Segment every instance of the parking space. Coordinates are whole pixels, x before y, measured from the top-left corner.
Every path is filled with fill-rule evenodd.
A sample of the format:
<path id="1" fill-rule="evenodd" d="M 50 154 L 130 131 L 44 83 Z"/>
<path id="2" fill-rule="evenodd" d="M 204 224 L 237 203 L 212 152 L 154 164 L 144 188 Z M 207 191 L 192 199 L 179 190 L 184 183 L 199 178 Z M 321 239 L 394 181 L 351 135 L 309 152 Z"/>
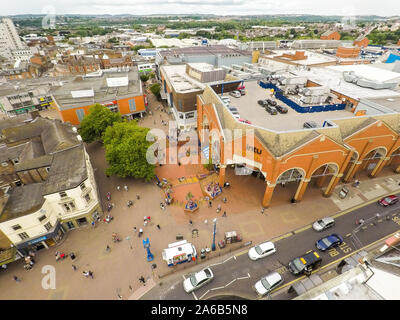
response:
<path id="1" fill-rule="evenodd" d="M 351 112 L 346 110 L 341 110 L 325 112 L 308 113 L 302 114 L 297 112 L 279 100 L 272 96 L 272 92 L 270 90 L 261 88 L 257 83 L 257 81 L 245 81 L 246 95 L 236 98 L 228 94 L 223 95 L 230 98 L 230 106 L 236 107 L 241 118 L 245 120 L 249 120 L 253 125 L 277 131 L 296 130 L 303 129 L 303 123 L 307 121 L 312 121 L 316 122 L 318 126 L 323 126 L 324 121 L 331 119 L 352 117 L 355 115 Z M 263 99 L 270 99 L 275 101 L 280 105 L 286 106 L 288 109 L 288 113 L 284 114 L 271 115 L 262 107 L 256 102 Z"/>

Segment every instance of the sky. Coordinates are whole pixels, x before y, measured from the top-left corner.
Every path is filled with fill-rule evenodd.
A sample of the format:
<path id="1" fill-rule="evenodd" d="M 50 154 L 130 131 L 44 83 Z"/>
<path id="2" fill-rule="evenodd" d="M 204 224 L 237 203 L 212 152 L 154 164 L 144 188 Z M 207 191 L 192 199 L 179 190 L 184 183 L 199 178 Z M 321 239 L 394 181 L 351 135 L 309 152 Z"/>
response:
<path id="1" fill-rule="evenodd" d="M 280 0 L 34 0 L 15 0 L 11 1 L 1 0 L 1 15 L 54 13 L 59 14 L 135 14 L 139 15 L 160 14 L 194 14 L 241 15 L 268 14 L 308 14 L 349 16 L 356 15 L 378 15 L 385 16 L 400 15 L 400 9 L 399 0 L 288 0 L 284 1 Z"/>

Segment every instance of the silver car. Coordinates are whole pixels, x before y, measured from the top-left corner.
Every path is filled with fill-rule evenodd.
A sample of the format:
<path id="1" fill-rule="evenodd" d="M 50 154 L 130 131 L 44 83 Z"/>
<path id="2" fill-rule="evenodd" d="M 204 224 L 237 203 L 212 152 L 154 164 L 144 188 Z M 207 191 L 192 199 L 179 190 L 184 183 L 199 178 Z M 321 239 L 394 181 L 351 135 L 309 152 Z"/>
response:
<path id="1" fill-rule="evenodd" d="M 206 268 L 204 269 L 191 275 L 191 276 L 184 280 L 183 285 L 184 289 L 187 293 L 191 293 L 191 292 L 200 288 L 211 281 L 214 277 L 213 273 L 210 268 Z"/>
<path id="2" fill-rule="evenodd" d="M 274 271 L 259 280 L 254 286 L 255 291 L 256 291 L 259 296 L 263 296 L 269 293 L 276 288 L 283 282 L 283 278 L 282 277 L 278 272 Z"/>
<path id="3" fill-rule="evenodd" d="M 335 223 L 334 219 L 330 217 L 327 217 L 323 218 L 314 222 L 313 224 L 313 228 L 314 230 L 319 232 L 327 229 L 333 226 Z"/>

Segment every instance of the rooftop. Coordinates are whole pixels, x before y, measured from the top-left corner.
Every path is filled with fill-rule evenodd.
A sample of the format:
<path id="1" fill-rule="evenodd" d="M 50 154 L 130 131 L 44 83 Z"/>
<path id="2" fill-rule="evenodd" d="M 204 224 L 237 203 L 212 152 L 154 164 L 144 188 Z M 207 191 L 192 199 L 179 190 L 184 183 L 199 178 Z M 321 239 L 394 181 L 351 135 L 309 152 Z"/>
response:
<path id="1" fill-rule="evenodd" d="M 302 114 L 297 112 L 272 96 L 269 90 L 264 89 L 258 85 L 256 81 L 246 81 L 245 84 L 247 94 L 238 98 L 233 97 L 227 94 L 223 95 L 230 97 L 230 105 L 237 108 L 241 118 L 250 121 L 253 125 L 279 132 L 291 130 L 303 130 L 303 123 L 307 121 L 315 121 L 321 128 L 325 120 L 336 118 L 346 118 L 355 116 L 352 112 L 345 110 L 340 110 L 325 112 L 306 113 Z M 268 98 L 274 100 L 279 104 L 288 107 L 288 113 L 284 114 L 270 115 L 267 111 L 256 102 L 259 100 L 263 100 Z"/>
<path id="2" fill-rule="evenodd" d="M 282 60 L 287 60 L 288 62 L 292 62 L 297 64 L 306 66 L 319 64 L 326 63 L 335 62 L 337 61 L 335 57 L 322 54 L 310 51 L 304 51 L 304 55 L 306 56 L 306 59 L 302 60 L 293 60 L 289 58 L 283 57 L 281 56 L 284 55 L 292 55 L 294 56 L 298 50 L 274 50 L 274 52 L 273 53 L 269 55 L 265 55 L 266 57 L 271 58 L 278 58 Z"/>
<path id="3" fill-rule="evenodd" d="M 163 57 L 178 55 L 219 55 L 226 56 L 235 54 L 240 55 L 251 56 L 251 52 L 235 49 L 230 48 L 223 45 L 215 45 L 211 46 L 198 46 L 183 48 L 170 49 L 161 51 L 158 53 Z"/>
<path id="4" fill-rule="evenodd" d="M 362 64 L 357 65 L 350 65 L 332 66 L 326 67 L 330 69 L 335 70 L 342 72 L 347 71 L 354 71 L 356 76 L 378 81 L 383 82 L 400 82 L 400 73 L 394 72 L 387 70 L 379 68 L 374 67 L 370 65 Z"/>
<path id="5" fill-rule="evenodd" d="M 135 68 L 128 71 L 114 71 L 100 72 L 98 76 L 83 77 L 81 76 L 76 78 L 72 81 L 52 90 L 52 93 L 58 104 L 61 110 L 66 110 L 98 103 L 107 103 L 113 100 L 126 98 L 138 95 L 142 93 L 142 89 L 137 69 Z"/>

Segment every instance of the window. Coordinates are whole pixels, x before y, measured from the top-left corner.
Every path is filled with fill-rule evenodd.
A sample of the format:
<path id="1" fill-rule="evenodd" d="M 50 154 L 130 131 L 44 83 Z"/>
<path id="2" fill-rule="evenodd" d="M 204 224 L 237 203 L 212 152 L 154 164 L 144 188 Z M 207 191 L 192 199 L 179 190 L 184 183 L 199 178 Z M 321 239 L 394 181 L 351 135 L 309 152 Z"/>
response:
<path id="1" fill-rule="evenodd" d="M 81 190 L 84 190 L 86 188 L 85 183 L 81 183 L 80 186 Z"/>
<path id="2" fill-rule="evenodd" d="M 46 223 L 44 226 L 48 232 L 49 231 L 52 229 L 52 226 L 50 222 Z"/>
<path id="3" fill-rule="evenodd" d="M 74 211 L 76 207 L 74 203 L 75 202 L 67 202 L 69 203 L 65 203 L 62 205 L 65 211 L 68 212 Z"/>
<path id="4" fill-rule="evenodd" d="M 43 215 L 37 219 L 41 222 L 47 218 L 46 215 Z"/>
<path id="5" fill-rule="evenodd" d="M 50 167 L 46 167 L 46 171 L 49 172 L 50 171 Z"/>
<path id="6" fill-rule="evenodd" d="M 87 203 L 89 203 L 91 201 L 90 194 L 89 193 L 84 196 L 84 197 Z"/>
<path id="7" fill-rule="evenodd" d="M 17 230 L 21 229 L 21 227 L 18 223 L 17 225 L 12 226 L 12 229 L 16 231 Z"/>
<path id="8" fill-rule="evenodd" d="M 67 197 L 67 196 L 66 192 L 60 192 L 59 194 L 61 198 Z"/>
<path id="9" fill-rule="evenodd" d="M 194 112 L 191 112 L 186 114 L 186 119 L 194 118 L 194 114 L 195 116 Z"/>
<path id="10" fill-rule="evenodd" d="M 17 186 L 21 186 L 22 184 L 20 180 L 19 180 L 15 182 L 16 187 Z"/>
<path id="11" fill-rule="evenodd" d="M 18 234 L 19 236 L 22 240 L 29 239 L 29 235 L 25 232 Z"/>

